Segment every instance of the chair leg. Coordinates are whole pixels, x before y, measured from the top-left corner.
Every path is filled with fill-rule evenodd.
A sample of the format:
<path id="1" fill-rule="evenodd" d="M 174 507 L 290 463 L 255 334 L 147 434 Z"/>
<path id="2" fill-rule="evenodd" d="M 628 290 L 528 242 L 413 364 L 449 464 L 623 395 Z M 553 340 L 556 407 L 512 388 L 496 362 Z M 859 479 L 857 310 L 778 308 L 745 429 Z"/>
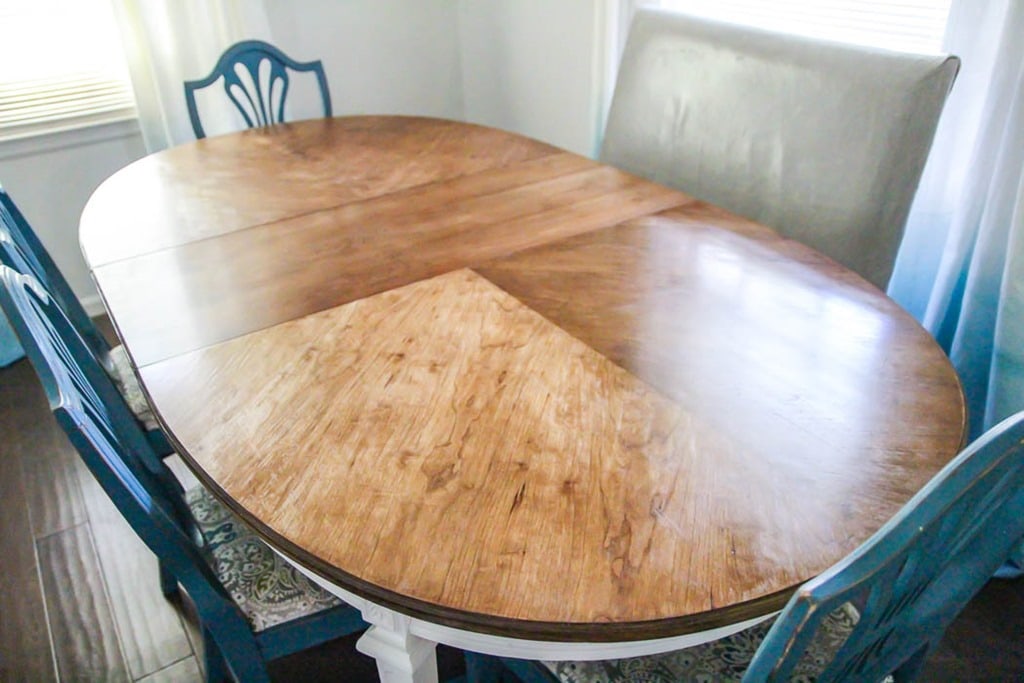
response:
<path id="1" fill-rule="evenodd" d="M 900 666 L 897 670 L 892 673 L 892 680 L 896 683 L 903 683 L 909 681 L 915 681 L 918 677 L 927 659 L 933 648 L 927 646 L 921 648 L 918 652 Z"/>
<path id="2" fill-rule="evenodd" d="M 169 456 L 175 452 L 169 441 L 164 433 L 161 429 L 146 430 L 146 436 L 147 440 L 155 452 L 162 458 Z"/>
<path id="3" fill-rule="evenodd" d="M 159 564 L 160 584 L 161 590 L 165 598 L 170 599 L 176 598 L 179 594 L 179 588 L 177 578 L 165 565 L 161 560 Z"/>
<path id="4" fill-rule="evenodd" d="M 506 670 L 499 658 L 464 650 L 467 683 L 492 683 L 507 679 Z"/>
<path id="5" fill-rule="evenodd" d="M 220 652 L 218 647 L 208 629 L 202 628 L 204 653 L 203 654 L 205 677 L 206 683 L 221 683 L 228 680 L 228 672 L 225 666 L 224 659 Z"/>
<path id="6" fill-rule="evenodd" d="M 240 683 L 271 683 L 262 652 L 258 648 L 250 630 L 243 622 L 232 620 L 228 622 L 222 621 L 217 626 L 218 636 L 214 637 L 213 633 L 204 626 L 204 643 L 206 651 L 205 659 L 212 672 L 216 666 L 222 676 L 226 672 L 228 677 Z M 211 663 L 211 653 L 216 658 Z M 214 680 L 208 674 L 208 680 Z"/>

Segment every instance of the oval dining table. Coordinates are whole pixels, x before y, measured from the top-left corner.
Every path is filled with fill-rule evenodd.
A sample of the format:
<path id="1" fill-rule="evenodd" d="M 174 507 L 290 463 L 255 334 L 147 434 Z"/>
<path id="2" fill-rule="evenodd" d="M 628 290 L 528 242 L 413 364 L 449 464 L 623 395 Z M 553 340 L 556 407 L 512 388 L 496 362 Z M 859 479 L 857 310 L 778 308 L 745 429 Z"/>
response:
<path id="1" fill-rule="evenodd" d="M 778 612 L 798 585 L 832 565 L 872 534 L 957 453 L 965 438 L 965 408 L 959 380 L 942 350 L 906 312 L 859 276 L 809 248 L 686 194 L 522 136 L 465 123 L 417 117 L 361 116 L 306 121 L 209 138 L 149 155 L 114 174 L 98 188 L 81 215 L 81 245 L 106 307 L 162 426 L 197 477 L 284 557 L 360 611 L 371 625 L 357 647 L 376 658 L 383 681 L 436 681 L 435 643 L 523 658 L 582 659 L 622 657 L 677 649 L 734 632 Z"/>

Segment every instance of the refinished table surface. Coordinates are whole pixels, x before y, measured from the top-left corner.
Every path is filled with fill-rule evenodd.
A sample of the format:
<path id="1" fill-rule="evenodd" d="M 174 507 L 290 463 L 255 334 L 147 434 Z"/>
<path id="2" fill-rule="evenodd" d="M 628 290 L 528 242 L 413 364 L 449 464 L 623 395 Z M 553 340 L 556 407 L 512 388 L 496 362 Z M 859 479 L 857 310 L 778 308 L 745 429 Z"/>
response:
<path id="1" fill-rule="evenodd" d="M 100 292 L 163 426 L 199 477 L 277 548 L 329 581 L 389 609 L 461 629 L 537 640 L 610 641 L 657 638 L 721 626 L 779 610 L 796 586 L 828 567 L 865 540 L 960 449 L 965 432 L 962 390 L 950 363 L 928 334 L 883 293 L 819 253 L 687 195 L 524 137 L 462 123 L 412 117 L 354 117 L 310 121 L 200 140 L 146 157 L 115 174 L 94 193 L 81 218 L 81 243 Z"/>

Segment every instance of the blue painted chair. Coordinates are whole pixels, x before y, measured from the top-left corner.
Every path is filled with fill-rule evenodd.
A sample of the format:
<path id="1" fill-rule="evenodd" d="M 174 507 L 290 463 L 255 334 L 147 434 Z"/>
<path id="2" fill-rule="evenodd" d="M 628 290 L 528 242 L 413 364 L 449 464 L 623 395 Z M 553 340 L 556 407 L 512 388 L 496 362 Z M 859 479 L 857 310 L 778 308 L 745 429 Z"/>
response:
<path id="1" fill-rule="evenodd" d="M 269 681 L 265 662 L 365 628 L 359 613 L 306 579 L 274 553 L 201 486 L 186 493 L 161 458 L 155 454 L 107 374 L 85 350 L 85 343 L 60 308 L 33 277 L 0 265 L 0 306 L 12 323 L 42 383 L 56 419 L 118 510 L 161 562 L 161 586 L 167 596 L 176 593 L 180 584 L 196 606 L 204 638 L 207 680 L 219 680 L 229 673 L 236 681 Z"/>
<path id="2" fill-rule="evenodd" d="M 8 193 L 0 185 L 0 263 L 19 272 L 34 275 L 62 309 L 92 355 L 110 376 L 126 399 L 136 417 L 145 428 L 150 443 L 158 453 L 169 454 L 173 450 L 159 425 L 132 370 L 127 354 L 121 345 L 111 346 L 84 309 L 68 283 L 35 233 Z"/>
<path id="3" fill-rule="evenodd" d="M 224 52 L 210 74 L 203 79 L 184 82 L 185 98 L 190 120 L 197 139 L 206 137 L 197 109 L 195 93 L 212 85 L 222 78 L 225 92 L 239 112 L 249 128 L 264 126 L 284 122 L 284 109 L 290 83 L 289 70 L 314 73 L 318 81 L 325 117 L 332 116 L 330 94 L 321 61 L 297 62 L 272 45 L 259 40 L 246 40 L 233 45 Z"/>
<path id="4" fill-rule="evenodd" d="M 0 315 L 0 368 L 5 367 L 24 357 L 24 353 L 19 343 L 10 326 L 4 317 Z"/>
<path id="5" fill-rule="evenodd" d="M 995 572 L 1024 534 L 1024 411 L 995 426 L 955 458 L 874 535 L 835 566 L 801 586 L 773 624 L 760 625 L 719 641 L 665 655 L 604 662 L 532 662 L 467 654 L 468 680 L 497 680 L 512 670 L 524 681 L 570 681 L 574 683 L 669 680 L 699 680 L 756 682 L 802 680 L 849 682 L 892 680 L 898 683 L 914 680 L 952 621 Z"/>

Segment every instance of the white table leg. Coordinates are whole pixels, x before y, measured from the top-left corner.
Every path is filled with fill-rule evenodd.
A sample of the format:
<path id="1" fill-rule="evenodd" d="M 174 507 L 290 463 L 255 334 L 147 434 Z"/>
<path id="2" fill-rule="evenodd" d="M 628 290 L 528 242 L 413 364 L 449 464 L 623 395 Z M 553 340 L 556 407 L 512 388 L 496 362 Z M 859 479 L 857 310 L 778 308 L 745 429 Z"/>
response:
<path id="1" fill-rule="evenodd" d="M 376 606 L 363 610 L 364 619 L 373 624 L 358 640 L 356 646 L 358 651 L 374 658 L 377 663 L 381 683 L 438 683 L 438 673 L 436 657 L 436 643 L 416 636 L 409 633 L 410 620 L 404 616 Z"/>

